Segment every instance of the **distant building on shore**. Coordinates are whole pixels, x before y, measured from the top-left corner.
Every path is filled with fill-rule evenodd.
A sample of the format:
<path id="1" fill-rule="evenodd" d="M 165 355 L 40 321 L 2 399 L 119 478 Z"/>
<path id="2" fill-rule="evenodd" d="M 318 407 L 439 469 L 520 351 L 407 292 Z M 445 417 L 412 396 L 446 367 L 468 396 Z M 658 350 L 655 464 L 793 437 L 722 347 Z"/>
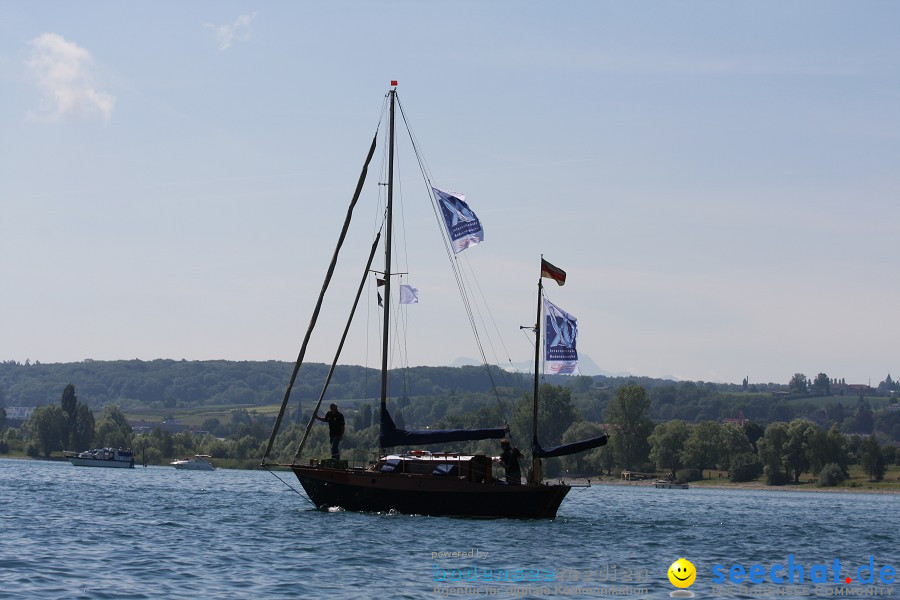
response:
<path id="1" fill-rule="evenodd" d="M 150 434 L 155 429 L 159 428 L 162 432 L 166 432 L 171 434 L 175 434 L 191 430 L 190 426 L 186 424 L 180 423 L 174 420 L 158 422 L 153 422 L 142 420 L 133 420 L 128 422 L 132 427 L 133 433 L 140 434 Z"/>
<path id="2" fill-rule="evenodd" d="M 845 396 L 852 395 L 856 396 L 861 395 L 865 396 L 875 394 L 876 390 L 870 386 L 865 384 L 847 384 L 845 379 L 833 379 L 830 384 L 831 394 L 836 395 Z"/>
<path id="3" fill-rule="evenodd" d="M 17 421 L 24 422 L 28 420 L 31 416 L 36 407 L 9 406 L 5 408 L 6 416 L 8 421 Z"/>
<path id="4" fill-rule="evenodd" d="M 747 423 L 749 423 L 749 419 L 745 418 L 743 411 L 741 410 L 737 418 L 724 418 L 722 422 L 726 424 L 731 423 L 736 424 L 742 427 Z"/>

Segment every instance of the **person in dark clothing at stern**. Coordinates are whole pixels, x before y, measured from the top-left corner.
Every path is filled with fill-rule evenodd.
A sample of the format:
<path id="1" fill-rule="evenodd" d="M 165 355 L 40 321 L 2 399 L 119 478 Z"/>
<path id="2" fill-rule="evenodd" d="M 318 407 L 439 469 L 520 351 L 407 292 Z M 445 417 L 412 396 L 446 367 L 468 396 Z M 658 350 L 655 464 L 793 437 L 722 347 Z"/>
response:
<path id="1" fill-rule="evenodd" d="M 521 485 L 521 471 L 519 463 L 519 459 L 523 456 L 519 449 L 511 446 L 509 440 L 504 438 L 500 442 L 502 452 L 498 459 L 504 466 L 506 473 L 506 483 L 510 485 Z"/>
<path id="2" fill-rule="evenodd" d="M 338 410 L 337 404 L 332 403 L 329 410 L 324 417 L 320 417 L 317 412 L 315 418 L 321 421 L 329 423 L 329 434 L 330 438 L 332 459 L 338 460 L 340 458 L 339 451 L 339 444 L 344 434 L 345 423 L 344 416 Z"/>

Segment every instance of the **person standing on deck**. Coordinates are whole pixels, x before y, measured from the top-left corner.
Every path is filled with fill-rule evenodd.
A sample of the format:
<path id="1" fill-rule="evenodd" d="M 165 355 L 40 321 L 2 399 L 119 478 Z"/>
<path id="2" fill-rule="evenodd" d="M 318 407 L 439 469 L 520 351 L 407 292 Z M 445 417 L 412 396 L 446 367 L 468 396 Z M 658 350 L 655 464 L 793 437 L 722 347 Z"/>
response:
<path id="1" fill-rule="evenodd" d="M 519 459 L 523 456 L 519 449 L 511 446 L 509 440 L 504 438 L 499 442 L 502 450 L 499 460 L 504 466 L 506 473 L 506 483 L 510 485 L 521 485 L 521 471 L 519 463 Z"/>
<path id="2" fill-rule="evenodd" d="M 339 451 L 339 444 L 344 434 L 345 423 L 344 416 L 338 410 L 337 404 L 332 403 L 329 410 L 324 417 L 320 417 L 317 412 L 315 419 L 328 423 L 329 427 L 329 434 L 330 438 L 332 459 L 336 460 L 340 460 Z"/>

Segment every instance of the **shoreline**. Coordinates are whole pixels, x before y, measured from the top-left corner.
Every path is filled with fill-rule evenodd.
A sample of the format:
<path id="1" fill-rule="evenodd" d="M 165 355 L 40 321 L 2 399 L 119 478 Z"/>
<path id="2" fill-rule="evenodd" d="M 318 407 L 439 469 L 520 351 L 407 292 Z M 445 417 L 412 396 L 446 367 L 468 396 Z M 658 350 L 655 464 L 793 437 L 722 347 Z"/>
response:
<path id="1" fill-rule="evenodd" d="M 689 482 L 690 489 L 737 490 L 785 492 L 838 493 L 894 494 L 900 494 L 900 488 L 886 489 L 877 489 L 861 487 L 835 486 L 831 487 L 809 487 L 792 484 L 780 486 L 770 486 L 763 483 L 753 482 L 734 484 L 707 483 Z M 558 481 L 575 486 L 586 486 L 591 487 L 599 485 L 606 486 L 637 487 L 654 487 L 654 481 L 650 480 L 629 482 L 617 480 L 594 478 L 561 478 L 551 479 L 547 481 Z"/>
<path id="2" fill-rule="evenodd" d="M 706 479 L 701 482 L 689 482 L 690 489 L 735 490 L 778 492 L 844 493 L 879 494 L 900 494 L 900 487 L 894 488 L 879 489 L 867 488 L 862 484 L 858 487 L 839 486 L 831 487 L 808 487 L 808 484 L 789 484 L 781 486 L 771 486 L 758 482 L 752 482 L 735 484 L 715 483 L 704 483 L 712 480 Z M 632 487 L 645 487 L 650 488 L 654 487 L 655 480 L 625 481 L 604 476 L 603 478 L 596 477 L 546 478 L 546 482 L 560 482 L 577 487 L 609 486 Z M 0 455 L 0 460 L 15 460 L 49 462 L 67 462 L 66 458 L 52 457 L 48 458 L 20 456 Z M 237 470 L 259 470 L 221 466 L 216 469 Z M 169 466 L 164 464 L 151 466 Z M 136 462 L 135 469 L 139 466 Z"/>

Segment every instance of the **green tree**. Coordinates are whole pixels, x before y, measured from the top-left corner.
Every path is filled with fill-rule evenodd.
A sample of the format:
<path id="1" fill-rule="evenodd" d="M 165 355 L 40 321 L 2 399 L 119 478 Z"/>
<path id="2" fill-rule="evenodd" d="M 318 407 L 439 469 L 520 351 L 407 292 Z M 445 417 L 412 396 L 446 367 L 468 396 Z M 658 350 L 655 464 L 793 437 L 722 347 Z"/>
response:
<path id="1" fill-rule="evenodd" d="M 62 449 L 65 442 L 66 418 L 61 408 L 55 405 L 36 407 L 26 426 L 29 432 L 37 438 L 40 447 L 45 457 L 49 457 L 51 452 Z"/>
<path id="2" fill-rule="evenodd" d="M 675 479 L 676 471 L 682 467 L 683 463 L 682 459 L 684 446 L 691 433 L 686 423 L 680 420 L 675 420 L 656 425 L 648 439 L 650 447 L 650 459 L 655 462 L 657 469 L 670 471 L 671 479 Z"/>
<path id="3" fill-rule="evenodd" d="M 7 416 L 6 411 L 4 407 L 0 406 L 0 432 L 6 431 L 7 427 Z"/>
<path id="4" fill-rule="evenodd" d="M 218 418 L 213 417 L 205 419 L 201 427 L 201 429 L 214 435 L 220 434 L 221 423 Z"/>
<path id="5" fill-rule="evenodd" d="M 784 463 L 785 449 L 788 438 L 788 424 L 783 422 L 774 422 L 767 427 L 763 436 L 757 443 L 758 452 L 761 462 L 763 463 L 768 485 L 781 485 L 787 481 L 787 468 Z"/>
<path id="6" fill-rule="evenodd" d="M 599 459 L 603 470 L 607 476 L 611 475 L 612 470 L 615 465 L 615 458 L 611 446 L 608 444 L 592 451 L 592 453 L 599 453 Z"/>
<path id="7" fill-rule="evenodd" d="M 764 428 L 759 424 L 755 422 L 749 422 L 744 424 L 742 428 L 754 452 L 758 452 L 757 443 L 763 436 L 765 432 Z"/>
<path id="8" fill-rule="evenodd" d="M 856 433 L 866 435 L 872 434 L 874 426 L 874 416 L 868 401 L 864 396 L 859 395 L 857 403 L 856 413 L 848 425 L 847 430 L 850 433 Z"/>
<path id="9" fill-rule="evenodd" d="M 833 464 L 840 468 L 845 480 L 849 475 L 849 448 L 846 437 L 841 433 L 835 423 L 827 433 L 819 429 L 809 438 L 809 453 L 810 467 L 813 474 L 819 476 L 823 468 L 829 464 Z"/>
<path id="10" fill-rule="evenodd" d="M 70 448 L 74 450 L 79 451 L 91 448 L 95 437 L 95 419 L 93 413 L 87 405 L 82 403 L 78 403 L 69 433 L 69 438 Z"/>
<path id="11" fill-rule="evenodd" d="M 722 451 L 722 455 L 720 458 L 720 465 L 731 472 L 734 458 L 739 455 L 752 452 L 752 448 L 743 427 L 734 423 L 728 423 L 721 427 Z"/>
<path id="12" fill-rule="evenodd" d="M 693 428 L 684 446 L 684 463 L 686 467 L 699 469 L 701 473 L 706 469 L 714 468 L 725 454 L 725 443 L 722 428 L 719 424 L 713 421 L 703 421 Z"/>
<path id="13" fill-rule="evenodd" d="M 70 383 L 65 387 L 61 397 L 61 407 L 67 418 L 70 422 L 74 420 L 78 402 L 74 385 Z"/>
<path id="14" fill-rule="evenodd" d="M 69 382 L 64 389 L 61 396 L 60 405 L 65 417 L 65 428 L 63 445 L 68 445 L 75 449 L 79 449 L 71 443 L 71 435 L 75 420 L 78 403 L 74 385 Z"/>
<path id="15" fill-rule="evenodd" d="M 846 473 L 842 470 L 840 466 L 834 463 L 829 463 L 824 465 L 819 474 L 819 480 L 817 484 L 818 487 L 832 487 L 837 485 L 844 481 L 847 477 Z"/>
<path id="16" fill-rule="evenodd" d="M 801 373 L 795 373 L 792 377 L 788 385 L 791 394 L 806 394 L 808 390 L 808 381 L 806 375 Z"/>
<path id="17" fill-rule="evenodd" d="M 132 436 L 132 429 L 124 415 L 117 405 L 108 405 L 104 410 L 97 426 L 97 440 L 100 445 L 106 447 L 130 447 Z"/>
<path id="18" fill-rule="evenodd" d="M 185 430 L 172 436 L 175 449 L 174 451 L 175 455 L 179 455 L 194 454 L 196 442 L 195 435 L 190 431 Z"/>
<path id="19" fill-rule="evenodd" d="M 743 452 L 731 456 L 729 460 L 729 480 L 736 483 L 752 481 L 758 478 L 763 471 L 763 467 L 757 454 L 750 452 Z"/>
<path id="20" fill-rule="evenodd" d="M 154 447 L 158 449 L 164 458 L 172 458 L 176 456 L 175 440 L 171 433 L 164 431 L 159 427 L 155 427 L 150 435 Z"/>
<path id="21" fill-rule="evenodd" d="M 810 469 L 810 441 L 818 430 L 817 426 L 804 419 L 795 419 L 788 425 L 786 442 L 783 449 L 784 461 L 789 475 L 793 473 L 793 481 L 798 484 L 800 475 Z"/>
<path id="22" fill-rule="evenodd" d="M 862 444 L 860 448 L 860 463 L 865 473 L 869 476 L 870 480 L 879 481 L 883 479 L 886 469 L 885 459 L 878 441 L 874 436 L 868 436 Z"/>
<path id="23" fill-rule="evenodd" d="M 617 389 L 606 411 L 606 421 L 612 428 L 610 445 L 617 463 L 623 469 L 630 470 L 646 462 L 649 454 L 649 444 L 648 439 L 654 427 L 648 416 L 650 401 L 643 386 L 632 384 Z"/>
<path id="24" fill-rule="evenodd" d="M 572 405 L 571 398 L 571 392 L 569 388 L 547 384 L 541 384 L 539 392 L 538 419 L 538 438 L 543 447 L 555 446 L 562 443 L 563 435 L 573 424 L 582 420 L 580 416 Z M 533 403 L 532 398 L 523 398 L 518 404 L 511 420 L 511 428 L 515 440 L 527 440 L 519 443 L 528 443 L 532 437 Z"/>
<path id="25" fill-rule="evenodd" d="M 812 389 L 815 394 L 820 395 L 830 395 L 830 380 L 825 373 L 818 373 L 812 384 Z"/>
<path id="26" fill-rule="evenodd" d="M 561 458 L 562 467 L 573 474 L 585 474 L 602 470 L 599 454 L 594 454 L 596 449 L 589 452 L 580 452 Z M 585 421 L 581 421 L 572 424 L 565 432 L 562 437 L 561 443 L 566 444 L 599 436 L 603 434 L 603 430 L 601 426 L 595 423 Z"/>
<path id="27" fill-rule="evenodd" d="M 889 394 L 889 393 L 898 389 L 898 382 L 893 380 L 889 372 L 885 380 L 880 383 L 877 388 L 878 392 L 885 395 Z"/>
<path id="28" fill-rule="evenodd" d="M 542 445 L 556 445 L 562 443 L 564 433 L 573 425 L 581 421 L 581 418 L 571 403 L 571 390 L 567 387 L 556 386 L 548 384 L 542 384 L 540 390 L 538 420 L 538 435 Z"/>

